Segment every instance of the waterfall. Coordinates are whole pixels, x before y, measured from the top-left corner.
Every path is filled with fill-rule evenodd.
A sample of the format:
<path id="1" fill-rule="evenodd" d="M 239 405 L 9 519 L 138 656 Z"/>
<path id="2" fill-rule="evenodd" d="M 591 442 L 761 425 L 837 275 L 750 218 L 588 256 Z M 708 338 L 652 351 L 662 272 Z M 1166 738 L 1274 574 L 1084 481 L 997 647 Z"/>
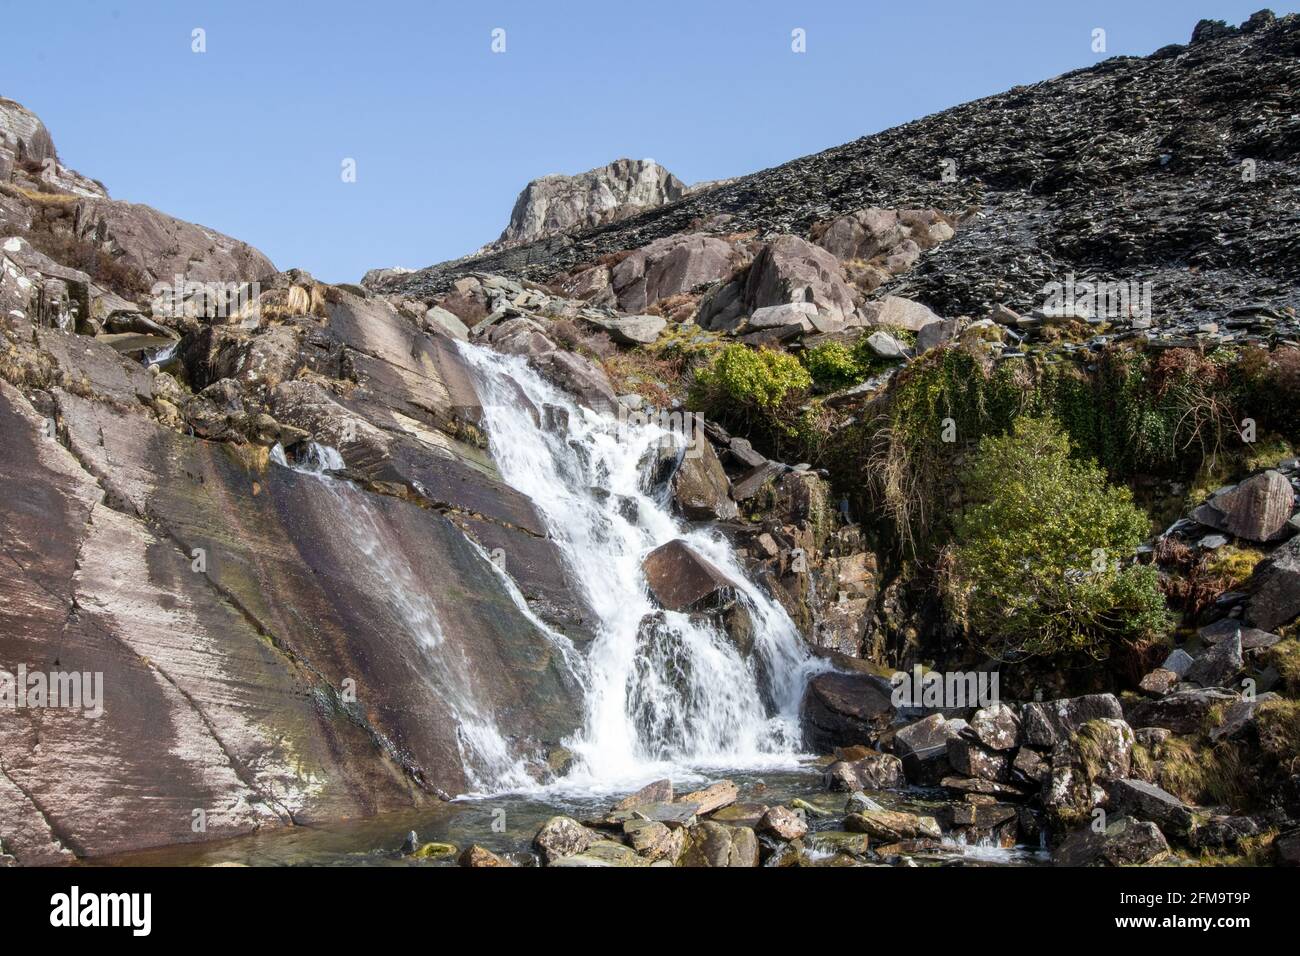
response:
<path id="1" fill-rule="evenodd" d="M 448 642 L 427 585 L 408 561 L 402 546 L 366 494 L 346 480 L 332 477 L 327 472 L 344 468 L 343 456 L 334 448 L 313 442 L 306 444 L 296 461 L 291 462 L 278 442 L 269 453 L 272 462 L 316 478 L 332 500 L 343 535 L 338 539 L 340 546 L 355 550 L 354 573 L 367 576 L 367 586 L 391 608 L 395 621 L 411 641 L 413 656 L 423 661 L 420 671 L 432 694 L 445 703 L 457 721 L 456 739 L 461 761 L 473 792 L 528 788 L 534 784 L 524 755 L 518 754 L 498 728 L 493 714 L 482 703 L 488 696 L 476 689 L 472 666 L 454 642 Z"/>
<path id="2" fill-rule="evenodd" d="M 595 637 L 583 662 L 586 713 L 581 731 L 568 743 L 576 764 L 560 788 L 607 790 L 661 776 L 690 776 L 703 770 L 790 767 L 799 759 L 799 705 L 808 677 L 825 666 L 809 655 L 793 623 L 778 603 L 749 581 L 727 541 L 715 530 L 681 524 L 649 480 L 664 442 L 682 442 L 680 437 L 653 424 L 631 426 L 583 408 L 532 371 L 522 359 L 461 342 L 459 348 L 473 371 L 491 449 L 504 481 L 533 501 L 563 557 L 569 578 L 596 615 Z M 738 597 L 753 621 L 754 647 L 748 658 L 740 653 L 716 622 L 685 614 L 659 611 L 648 592 L 641 564 L 649 550 L 680 537 L 738 584 Z"/>

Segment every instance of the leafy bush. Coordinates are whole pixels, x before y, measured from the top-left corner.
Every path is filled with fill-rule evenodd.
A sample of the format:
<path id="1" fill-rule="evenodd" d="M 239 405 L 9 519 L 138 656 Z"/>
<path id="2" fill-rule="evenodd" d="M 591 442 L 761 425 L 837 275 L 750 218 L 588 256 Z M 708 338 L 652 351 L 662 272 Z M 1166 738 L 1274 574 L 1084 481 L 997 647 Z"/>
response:
<path id="1" fill-rule="evenodd" d="M 723 349 L 708 366 L 697 370 L 692 397 L 698 404 L 718 417 L 740 413 L 770 413 L 782 406 L 793 393 L 802 393 L 812 386 L 812 378 L 800 362 L 789 354 L 764 348 L 755 350 L 739 344 L 732 344 Z"/>
<path id="2" fill-rule="evenodd" d="M 1130 491 L 1107 485 L 1104 473 L 1094 462 L 1072 458 L 1070 440 L 1053 420 L 1020 417 L 1009 434 L 983 437 L 963 483 L 968 505 L 956 519 L 944 589 L 951 608 L 986 652 L 1003 659 L 1078 650 L 1103 658 L 1112 639 L 1146 640 L 1169 625 L 1155 569 L 1123 562 L 1148 533 L 1148 519 L 1133 505 Z"/>
<path id="3" fill-rule="evenodd" d="M 818 385 L 832 389 L 845 387 L 860 381 L 865 372 L 852 351 L 842 344 L 835 342 L 827 342 L 807 350 L 803 353 L 803 360 L 814 382 Z"/>

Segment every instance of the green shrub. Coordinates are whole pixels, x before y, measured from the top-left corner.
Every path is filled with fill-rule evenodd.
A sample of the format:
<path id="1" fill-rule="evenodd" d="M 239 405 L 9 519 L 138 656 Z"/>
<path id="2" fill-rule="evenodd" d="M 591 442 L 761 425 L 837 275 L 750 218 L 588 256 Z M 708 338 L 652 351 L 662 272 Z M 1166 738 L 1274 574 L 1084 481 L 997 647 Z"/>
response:
<path id="1" fill-rule="evenodd" d="M 860 364 L 853 351 L 838 342 L 828 342 L 806 350 L 803 354 L 803 361 L 813 381 L 818 385 L 830 389 L 841 388 L 858 383 L 865 376 L 866 370 Z"/>
<path id="2" fill-rule="evenodd" d="M 954 537 L 944 589 L 951 608 L 986 652 L 1003 659 L 1078 650 L 1103 658 L 1112 639 L 1142 640 L 1162 632 L 1169 624 L 1154 568 L 1123 563 L 1148 533 L 1148 521 L 1133 504 L 1130 491 L 1107 485 L 1104 472 L 1093 462 L 1073 458 L 1070 440 L 1053 420 L 1025 417 L 1016 420 L 1010 434 L 983 437 L 963 483 L 967 507 L 954 521 Z"/>
<path id="3" fill-rule="evenodd" d="M 781 406 L 792 393 L 806 392 L 813 384 L 813 378 L 793 355 L 769 349 L 751 349 L 743 345 L 728 345 L 707 366 L 696 371 L 692 398 L 707 411 L 722 412 L 741 410 L 770 412 Z"/>

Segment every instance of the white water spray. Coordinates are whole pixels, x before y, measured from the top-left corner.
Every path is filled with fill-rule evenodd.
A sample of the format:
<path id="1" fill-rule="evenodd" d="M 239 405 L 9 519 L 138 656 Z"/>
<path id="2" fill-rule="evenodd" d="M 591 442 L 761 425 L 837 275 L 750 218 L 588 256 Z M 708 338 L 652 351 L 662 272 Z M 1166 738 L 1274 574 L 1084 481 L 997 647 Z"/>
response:
<path id="1" fill-rule="evenodd" d="M 505 481 L 534 502 L 562 554 L 571 579 L 596 615 L 596 635 L 585 661 L 586 710 L 583 728 L 570 745 L 577 760 L 561 789 L 613 790 L 660 776 L 689 777 L 706 770 L 792 767 L 798 762 L 800 738 L 798 708 L 808 677 L 825 666 L 808 654 L 791 620 L 778 603 L 750 582 L 725 539 L 711 530 L 682 526 L 646 482 L 662 442 L 681 440 L 653 424 L 632 427 L 583 408 L 528 368 L 523 360 L 463 343 L 460 348 L 474 372 L 492 452 Z M 716 622 L 681 613 L 659 612 L 649 596 L 640 564 L 649 550 L 680 537 L 737 583 L 740 599 L 753 621 L 754 647 L 748 658 L 740 653 Z"/>

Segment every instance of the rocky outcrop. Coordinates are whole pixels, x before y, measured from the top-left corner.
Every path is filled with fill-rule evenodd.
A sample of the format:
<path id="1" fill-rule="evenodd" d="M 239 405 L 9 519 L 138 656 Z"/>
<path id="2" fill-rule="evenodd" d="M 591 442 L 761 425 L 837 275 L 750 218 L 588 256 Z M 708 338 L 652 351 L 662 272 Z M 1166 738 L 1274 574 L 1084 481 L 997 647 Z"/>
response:
<path id="1" fill-rule="evenodd" d="M 741 260 L 741 253 L 732 243 L 704 234 L 687 234 L 658 240 L 634 251 L 609 269 L 608 285 L 613 302 L 624 312 L 641 312 L 665 299 L 691 291 L 730 276 Z M 591 283 L 595 277 L 581 274 L 576 281 Z"/>
<path id="2" fill-rule="evenodd" d="M 507 754 L 545 777 L 547 749 L 574 730 L 581 708 L 564 649 L 533 613 L 579 640 L 591 632 L 532 504 L 500 482 L 476 425 L 479 404 L 466 370 L 447 337 L 423 331 L 383 301 L 317 285 L 303 273 L 270 277 L 258 324 L 164 317 L 154 324 L 173 347 L 165 367 L 125 357 L 114 335 L 78 335 L 54 320 L 38 326 L 33 277 L 59 279 L 94 297 L 94 282 L 5 244 L 0 327 L 0 481 L 6 501 L 24 503 L 0 517 L 1 564 L 0 655 L 6 666 L 103 674 L 104 715 L 22 710 L 0 722 L 0 828 L 7 850 L 23 862 L 46 862 L 409 808 L 467 789 Z M 333 478 L 288 466 L 321 457 L 313 442 L 331 446 Z M 499 736 L 504 751 L 466 746 L 461 725 Z M 514 578 L 528 608 L 504 584 L 502 573 Z"/>
<path id="3" fill-rule="evenodd" d="M 923 253 L 954 237 L 954 220 L 937 210 L 865 208 L 827 222 L 813 224 L 810 230 L 811 240 L 829 251 L 843 262 L 850 281 L 861 290 L 869 293 L 894 276 L 907 272 L 917 265 Z"/>
<path id="4" fill-rule="evenodd" d="M 840 330 L 854 318 L 856 305 L 853 293 L 844 280 L 839 261 L 827 251 L 793 235 L 782 235 L 764 245 L 745 273 L 722 287 L 700 307 L 697 322 L 706 329 L 731 331 L 748 318 L 750 327 L 759 328 L 786 325 L 800 325 L 807 331 L 827 332 Z"/>
<path id="5" fill-rule="evenodd" d="M 205 227 L 168 216 L 148 206 L 114 200 L 88 198 L 78 202 L 72 210 L 71 233 L 83 242 L 92 243 L 121 266 L 137 270 L 149 285 L 161 282 L 172 284 L 177 275 L 191 282 L 255 282 L 273 275 L 278 270 L 263 253 L 246 243 Z"/>
<path id="6" fill-rule="evenodd" d="M 644 210 L 680 199 L 687 193 L 687 186 L 661 166 L 650 160 L 619 159 L 605 166 L 572 176 L 552 175 L 533 180 L 521 191 L 512 211 L 509 224 L 498 239 L 498 245 L 518 244 L 614 222 Z"/>
<path id="7" fill-rule="evenodd" d="M 48 131 L 37 117 L 11 101 L 0 99 L 0 158 L 0 193 L 0 237 L 21 235 L 38 248 L 86 272 L 101 285 L 139 304 L 154 294 L 150 289 L 158 282 L 174 288 L 177 276 L 190 283 L 253 283 L 277 271 L 268 258 L 252 246 L 211 229 L 170 217 L 148 206 L 112 200 L 102 185 L 60 165 Z"/>
<path id="8" fill-rule="evenodd" d="M 52 137 L 42 121 L 35 115 L 14 101 L 0 97 L 0 148 L 10 150 L 17 160 L 40 163 L 48 159 L 58 159 Z"/>

